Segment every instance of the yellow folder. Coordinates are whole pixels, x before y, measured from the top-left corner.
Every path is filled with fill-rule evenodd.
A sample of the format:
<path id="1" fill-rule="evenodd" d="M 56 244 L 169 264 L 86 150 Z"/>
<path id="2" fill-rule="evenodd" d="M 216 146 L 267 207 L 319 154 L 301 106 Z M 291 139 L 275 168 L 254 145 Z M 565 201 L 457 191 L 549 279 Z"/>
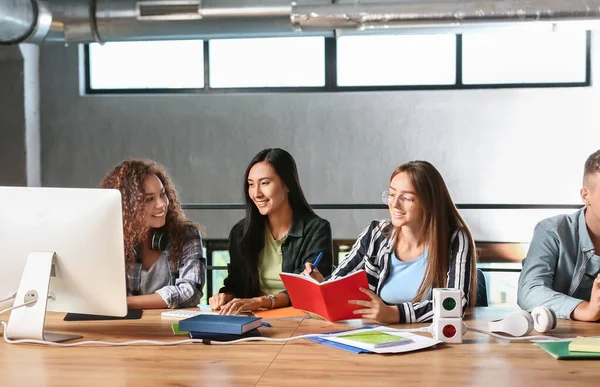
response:
<path id="1" fill-rule="evenodd" d="M 569 352 L 591 352 L 600 353 L 600 338 L 584 337 L 577 337 L 576 339 L 570 342 L 569 347 Z"/>

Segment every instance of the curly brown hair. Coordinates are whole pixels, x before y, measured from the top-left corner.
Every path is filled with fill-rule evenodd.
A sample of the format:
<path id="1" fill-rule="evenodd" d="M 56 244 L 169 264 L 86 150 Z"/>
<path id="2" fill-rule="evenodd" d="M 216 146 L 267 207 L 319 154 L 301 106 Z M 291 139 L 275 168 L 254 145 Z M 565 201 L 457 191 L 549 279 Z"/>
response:
<path id="1" fill-rule="evenodd" d="M 167 210 L 166 221 L 162 229 L 169 235 L 170 247 L 169 263 L 172 271 L 177 271 L 178 266 L 184 244 L 189 237 L 191 231 L 199 232 L 200 226 L 186 218 L 179 202 L 175 188 L 164 167 L 158 163 L 151 160 L 127 160 L 114 168 L 103 180 L 100 184 L 100 188 L 108 188 L 117 189 L 121 192 L 122 204 L 124 240 L 126 263 L 127 267 L 135 262 L 136 252 L 136 247 L 140 246 L 148 230 L 144 216 L 144 194 L 143 185 L 145 178 L 151 175 L 156 175 L 163 184 L 169 203 Z"/>

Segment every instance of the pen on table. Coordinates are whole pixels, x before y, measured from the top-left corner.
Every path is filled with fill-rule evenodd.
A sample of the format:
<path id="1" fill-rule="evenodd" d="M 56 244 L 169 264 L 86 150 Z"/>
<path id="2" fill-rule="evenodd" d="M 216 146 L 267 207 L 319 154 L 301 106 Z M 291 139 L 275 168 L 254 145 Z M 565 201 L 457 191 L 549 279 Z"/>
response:
<path id="1" fill-rule="evenodd" d="M 320 252 L 315 260 L 315 261 L 312 266 L 311 272 L 308 274 L 311 274 L 314 269 L 318 267 L 317 266 L 323 254 L 324 253 Z"/>
<path id="2" fill-rule="evenodd" d="M 268 327 L 272 327 L 272 325 L 268 323 L 265 322 L 261 322 L 261 326 Z"/>

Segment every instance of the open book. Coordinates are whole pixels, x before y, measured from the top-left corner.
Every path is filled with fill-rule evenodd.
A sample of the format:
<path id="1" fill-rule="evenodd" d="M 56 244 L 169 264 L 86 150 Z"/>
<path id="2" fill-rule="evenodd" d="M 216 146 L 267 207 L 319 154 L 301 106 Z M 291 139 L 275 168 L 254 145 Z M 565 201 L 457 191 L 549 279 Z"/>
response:
<path id="1" fill-rule="evenodd" d="M 363 269 L 347 276 L 330 281 L 319 283 L 311 277 L 297 274 L 283 273 L 279 273 L 294 308 L 302 310 L 316 314 L 331 322 L 349 319 L 361 318 L 361 315 L 355 315 L 353 311 L 363 307 L 348 303 L 349 300 L 371 300 L 368 296 L 359 290 L 360 287 L 369 289 L 366 273 Z"/>
<path id="2" fill-rule="evenodd" d="M 399 353 L 415 351 L 435 346 L 437 344 L 441 343 L 441 341 L 428 337 L 410 333 L 384 326 L 377 327 L 367 327 L 360 329 L 347 331 L 343 333 L 335 333 L 321 337 L 321 343 L 329 345 L 328 342 L 332 342 L 344 345 L 343 347 L 336 346 L 336 347 L 358 353 L 364 352 L 385 353 Z M 370 340 L 356 339 L 363 335 L 368 335 L 370 331 L 371 338 L 381 337 L 381 339 Z M 394 340 L 383 337 L 393 336 L 398 340 Z M 374 340 L 381 344 L 373 344 Z M 387 341 L 387 346 L 383 343 Z M 362 336 L 365 338 L 370 336 Z M 376 335 L 381 334 L 381 336 Z"/>
<path id="3" fill-rule="evenodd" d="M 341 339 L 340 342 L 347 342 L 347 344 L 354 345 L 360 344 L 367 345 L 373 349 L 376 349 L 395 346 L 410 343 L 411 340 L 403 336 L 389 333 L 375 329 L 369 329 L 361 331 L 345 333 L 336 335 L 336 338 Z"/>

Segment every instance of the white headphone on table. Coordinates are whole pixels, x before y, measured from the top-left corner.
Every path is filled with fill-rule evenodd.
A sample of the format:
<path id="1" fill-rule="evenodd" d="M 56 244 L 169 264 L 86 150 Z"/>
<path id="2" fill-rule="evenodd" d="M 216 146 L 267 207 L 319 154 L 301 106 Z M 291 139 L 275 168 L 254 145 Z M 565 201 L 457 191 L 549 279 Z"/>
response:
<path id="1" fill-rule="evenodd" d="M 488 326 L 489 332 L 499 332 L 508 334 L 516 337 L 527 336 L 534 328 L 537 332 L 544 333 L 548 332 L 557 327 L 557 317 L 554 311 L 544 306 L 538 306 L 531 311 L 531 313 L 521 310 L 512 313 L 502 320 L 494 321 L 490 321 Z"/>

